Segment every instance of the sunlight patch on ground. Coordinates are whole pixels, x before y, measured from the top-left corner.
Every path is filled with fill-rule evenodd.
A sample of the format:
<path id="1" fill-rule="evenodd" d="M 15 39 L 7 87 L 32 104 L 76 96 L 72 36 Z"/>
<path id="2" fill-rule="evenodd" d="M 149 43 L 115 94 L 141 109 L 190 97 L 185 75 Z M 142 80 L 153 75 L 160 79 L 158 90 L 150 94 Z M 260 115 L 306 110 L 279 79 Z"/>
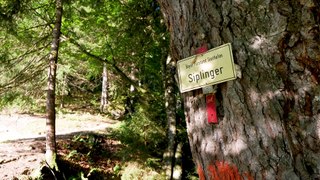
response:
<path id="1" fill-rule="evenodd" d="M 24 114 L 20 114 L 4 115 L 0 114 L 0 142 L 11 140 L 30 138 L 36 138 L 45 137 L 46 127 L 46 118 L 43 116 L 36 116 Z M 63 135 L 77 132 L 98 131 L 103 131 L 117 127 L 119 125 L 119 121 L 112 120 L 107 118 L 100 115 L 80 114 L 66 114 L 62 115 L 58 115 L 56 122 L 56 135 Z"/>
<path id="2" fill-rule="evenodd" d="M 164 179 L 165 177 L 157 172 L 151 169 L 152 168 L 145 167 L 140 164 L 136 162 L 129 162 L 123 167 L 121 179 L 127 180 L 134 179 Z M 136 177 L 138 178 L 133 178 Z"/>

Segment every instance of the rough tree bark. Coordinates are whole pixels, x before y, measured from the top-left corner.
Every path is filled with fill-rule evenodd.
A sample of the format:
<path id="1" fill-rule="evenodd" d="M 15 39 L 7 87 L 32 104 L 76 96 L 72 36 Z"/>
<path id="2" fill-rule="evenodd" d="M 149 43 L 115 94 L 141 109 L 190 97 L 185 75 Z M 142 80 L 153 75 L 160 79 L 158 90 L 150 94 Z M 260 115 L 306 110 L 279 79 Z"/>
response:
<path id="1" fill-rule="evenodd" d="M 320 43 L 319 35 L 320 13 L 320 2 L 315 0 L 258 1 L 228 0 L 223 1 L 199 0 L 190 1 L 176 0 L 158 0 L 168 28 L 171 35 L 171 53 L 175 61 L 193 55 L 196 48 L 202 45 L 201 40 L 204 36 L 206 41 L 212 48 L 231 41 L 233 48 L 234 61 L 241 67 L 243 78 L 219 84 L 217 93 L 219 124 L 215 125 L 208 124 L 206 118 L 205 97 L 200 90 L 183 93 L 188 136 L 194 161 L 196 165 L 200 179 L 222 179 L 226 178 L 255 179 L 313 179 L 320 178 L 320 103 Z"/>
<path id="2" fill-rule="evenodd" d="M 52 41 L 50 54 L 49 58 L 48 79 L 47 101 L 46 106 L 47 117 L 46 122 L 46 151 L 45 156 L 47 164 L 49 165 L 51 169 L 58 171 L 58 168 L 56 160 L 56 150 L 55 127 L 55 122 L 56 118 L 55 109 L 55 100 L 56 78 L 56 72 L 58 56 L 59 45 L 62 14 L 62 0 L 56 0 L 56 16 L 55 23 L 53 31 L 53 37 Z"/>
<path id="3" fill-rule="evenodd" d="M 105 63 L 103 63 L 103 67 L 102 80 L 102 86 L 101 99 L 100 108 L 100 112 L 104 113 L 106 108 L 108 104 L 108 77 L 107 64 Z"/>

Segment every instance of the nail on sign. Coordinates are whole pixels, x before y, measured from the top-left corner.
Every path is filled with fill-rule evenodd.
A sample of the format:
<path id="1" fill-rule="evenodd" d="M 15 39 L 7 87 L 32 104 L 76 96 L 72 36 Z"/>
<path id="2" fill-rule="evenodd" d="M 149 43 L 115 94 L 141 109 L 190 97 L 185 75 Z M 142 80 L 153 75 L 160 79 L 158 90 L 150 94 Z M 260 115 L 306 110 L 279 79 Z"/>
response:
<path id="1" fill-rule="evenodd" d="M 180 91 L 185 92 L 189 91 L 210 85 L 212 85 L 232 80 L 236 79 L 236 75 L 231 46 L 231 44 L 229 43 L 218 47 L 211 49 L 206 52 L 202 54 L 195 55 L 178 61 L 177 66 L 179 81 Z"/>

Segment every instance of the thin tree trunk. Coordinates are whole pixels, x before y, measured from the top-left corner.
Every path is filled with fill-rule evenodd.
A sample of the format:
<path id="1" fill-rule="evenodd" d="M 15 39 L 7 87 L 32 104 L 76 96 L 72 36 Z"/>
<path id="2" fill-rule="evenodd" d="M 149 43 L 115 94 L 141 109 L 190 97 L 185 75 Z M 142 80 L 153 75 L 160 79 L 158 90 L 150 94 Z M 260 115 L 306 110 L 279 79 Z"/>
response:
<path id="1" fill-rule="evenodd" d="M 164 154 L 165 166 L 167 179 L 172 179 L 173 177 L 173 169 L 175 165 L 175 156 L 176 134 L 176 130 L 177 132 L 176 123 L 176 101 L 175 82 L 174 78 L 175 72 L 176 67 L 174 62 L 170 56 L 168 56 L 167 60 L 164 64 L 163 66 L 164 72 L 164 76 L 165 98 L 166 115 L 167 123 L 168 128 L 167 126 L 168 131 L 167 133 L 168 141 L 168 145 L 166 150 Z"/>
<path id="2" fill-rule="evenodd" d="M 174 164 L 172 172 L 172 179 L 174 180 L 178 180 L 182 179 L 182 175 L 183 171 L 182 166 L 182 152 L 183 142 L 179 142 L 176 146 L 175 151 L 175 155 Z"/>
<path id="3" fill-rule="evenodd" d="M 231 42 L 233 47 L 233 54 L 235 62 L 241 67 L 243 78 L 220 84 L 216 93 L 219 124 L 211 125 L 207 123 L 206 104 L 202 89 L 183 93 L 188 136 L 194 161 L 196 165 L 200 179 L 313 179 L 320 178 L 320 134 L 319 130 L 320 116 L 320 88 L 319 84 L 320 76 L 320 28 L 320 4 L 317 0 L 295 1 L 236 1 L 230 0 L 222 1 L 200 0 L 190 1 L 168 0 L 158 0 L 171 36 L 171 54 L 175 61 L 193 55 L 196 48 L 202 45 L 203 37 L 210 46 L 214 47 Z"/>
<path id="4" fill-rule="evenodd" d="M 58 169 L 56 159 L 56 150 L 55 127 L 55 122 L 56 118 L 55 109 L 55 98 L 56 72 L 58 56 L 59 44 L 61 24 L 62 14 L 62 0 L 56 0 L 56 20 L 55 25 L 53 31 L 53 36 L 50 54 L 49 59 L 48 80 L 47 101 L 46 109 L 47 113 L 46 128 L 47 135 L 46 136 L 46 154 L 45 154 L 47 164 L 49 165 L 51 169 L 58 171 Z"/>
<path id="5" fill-rule="evenodd" d="M 106 108 L 108 104 L 108 77 L 107 64 L 105 63 L 103 63 L 103 67 L 102 80 L 102 90 L 101 97 L 100 112 L 104 113 Z"/>

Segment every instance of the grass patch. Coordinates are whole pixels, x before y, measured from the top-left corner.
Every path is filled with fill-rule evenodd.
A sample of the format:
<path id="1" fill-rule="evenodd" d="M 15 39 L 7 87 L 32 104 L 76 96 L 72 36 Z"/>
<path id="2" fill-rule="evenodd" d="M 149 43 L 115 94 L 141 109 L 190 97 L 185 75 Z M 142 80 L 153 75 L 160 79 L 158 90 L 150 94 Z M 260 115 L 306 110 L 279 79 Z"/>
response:
<path id="1" fill-rule="evenodd" d="M 123 168 L 121 179 L 124 180 L 164 180 L 166 179 L 165 174 L 155 170 L 153 168 L 147 167 L 136 162 L 128 162 L 127 164 L 126 162 L 124 169 Z"/>

